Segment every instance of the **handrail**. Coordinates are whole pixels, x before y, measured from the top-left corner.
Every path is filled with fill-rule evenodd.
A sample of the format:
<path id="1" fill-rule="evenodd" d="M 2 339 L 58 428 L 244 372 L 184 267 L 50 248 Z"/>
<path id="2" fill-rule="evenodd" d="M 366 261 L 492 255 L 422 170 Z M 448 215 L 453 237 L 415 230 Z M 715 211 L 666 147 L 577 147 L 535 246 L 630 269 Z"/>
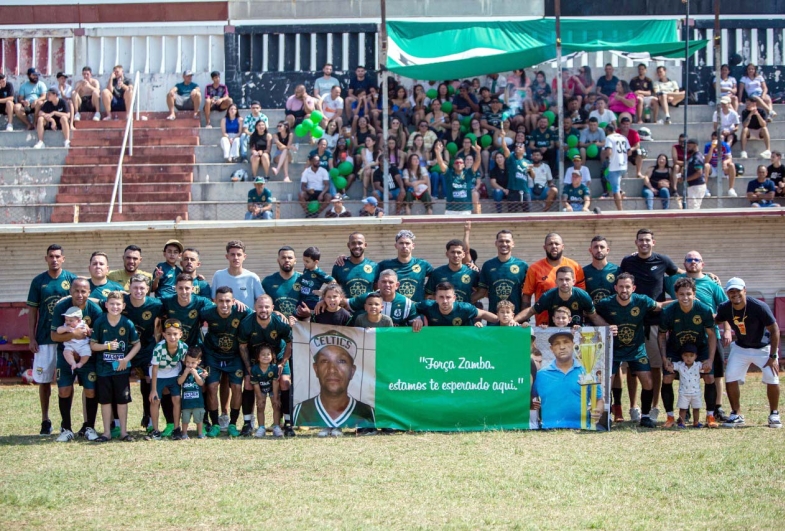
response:
<path id="1" fill-rule="evenodd" d="M 140 74 L 138 70 L 135 75 L 133 92 L 130 107 L 127 111 L 127 120 L 123 140 L 121 147 L 113 190 L 109 209 L 106 222 L 111 223 L 114 208 L 115 200 L 118 199 L 118 212 L 122 213 L 123 200 L 122 191 L 122 168 L 127 144 L 130 147 L 129 155 L 133 157 L 133 131 L 134 115 L 133 117 L 134 106 L 136 103 L 136 119 L 139 120 L 140 110 L 140 100 L 139 96 L 140 86 Z M 110 108 L 107 112 L 111 112 Z"/>

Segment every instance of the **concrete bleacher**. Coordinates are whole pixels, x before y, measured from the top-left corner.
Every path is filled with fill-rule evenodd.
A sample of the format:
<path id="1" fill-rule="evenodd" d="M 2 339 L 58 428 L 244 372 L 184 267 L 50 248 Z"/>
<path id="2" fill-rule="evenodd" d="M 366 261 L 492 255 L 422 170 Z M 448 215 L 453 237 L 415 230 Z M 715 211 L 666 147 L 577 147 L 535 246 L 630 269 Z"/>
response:
<path id="1" fill-rule="evenodd" d="M 44 140 L 47 147 L 38 151 L 32 148 L 37 139 L 34 131 L 0 132 L 0 205 L 4 211 L 0 223 L 21 223 L 50 222 L 56 200 L 61 210 L 70 206 L 67 200 L 71 196 L 63 191 L 61 178 L 67 163 L 87 164 L 91 161 L 100 162 L 112 176 L 117 163 L 119 149 L 115 147 L 89 147 L 90 143 L 112 145 L 103 136 L 117 137 L 120 124 L 115 121 L 104 135 L 97 133 L 84 137 L 92 139 L 72 143 L 71 150 L 63 148 L 63 136 L 58 132 L 46 132 Z M 174 166 L 180 163 L 173 152 L 187 147 L 193 150 L 193 172 L 187 216 L 189 220 L 219 220 L 240 219 L 244 216 L 247 193 L 252 185 L 246 182 L 231 183 L 229 177 L 237 169 L 251 170 L 248 163 L 225 163 L 219 146 L 220 132 L 218 113 L 211 115 L 213 128 L 194 129 L 198 138 L 178 141 L 179 135 L 170 136 L 165 131 L 171 124 L 161 121 L 151 113 L 141 113 L 150 119 L 150 123 L 137 122 L 137 132 L 143 127 L 158 139 L 154 146 L 138 147 L 134 157 L 140 165 Z M 748 160 L 739 160 L 740 143 L 733 148 L 734 158 L 745 166 L 745 175 L 736 179 L 737 198 L 727 196 L 727 179 L 722 188 L 724 193 L 717 198 L 716 178 L 711 180 L 708 188 L 713 197 L 705 199 L 703 208 L 749 206 L 745 196 L 747 184 L 754 177 L 757 164 L 770 164 L 770 160 L 758 158 L 764 147 L 761 141 L 750 141 L 747 146 Z M 304 168 L 307 154 L 312 148 L 306 139 L 298 139 L 299 148 L 289 169 L 291 183 L 282 183 L 283 175 L 273 178 L 267 185 L 278 202 L 280 218 L 303 217 L 302 209 L 296 202 L 299 189 L 299 178 Z M 649 153 L 643 167 L 646 174 L 660 153 L 670 154 L 672 145 L 683 131 L 683 108 L 672 110 L 672 125 L 645 124 L 651 131 L 654 140 L 642 143 Z M 687 136 L 696 138 L 701 144 L 710 138 L 713 107 L 691 106 Z M 626 210 L 645 209 L 645 202 L 641 197 L 642 182 L 631 167 L 622 184 L 626 197 L 624 205 Z M 605 210 L 615 210 L 612 201 L 598 198 L 601 194 L 598 164 L 590 162 L 589 167 L 593 177 L 592 187 L 593 203 Z M 149 192 L 125 198 L 127 202 L 138 201 L 137 210 L 142 211 L 143 203 L 166 185 L 183 183 L 168 183 L 164 176 L 150 182 Z M 113 179 L 103 178 L 95 187 L 92 199 L 106 210 Z M 772 139 L 772 149 L 785 149 L 785 121 L 775 121 L 768 126 Z M 359 210 L 362 188 L 357 181 L 349 191 L 350 200 L 346 206 L 353 212 Z M 284 117 L 283 110 L 264 110 L 272 125 Z M 77 129 L 102 129 L 103 123 L 86 122 L 77 123 Z M 436 201 L 434 210 L 436 214 L 444 212 L 444 201 Z M 482 212 L 495 212 L 493 202 L 486 201 Z M 781 115 L 785 115 L 785 106 L 776 106 Z M 160 173 L 171 174 L 176 170 L 172 167 Z M 414 212 L 421 213 L 422 205 L 415 205 Z M 660 200 L 654 200 L 655 209 L 661 208 Z M 679 208 L 676 201 L 671 201 L 671 209 Z M 540 211 L 542 206 L 534 205 L 532 211 Z M 57 221 L 63 221 L 63 216 L 58 214 Z"/>

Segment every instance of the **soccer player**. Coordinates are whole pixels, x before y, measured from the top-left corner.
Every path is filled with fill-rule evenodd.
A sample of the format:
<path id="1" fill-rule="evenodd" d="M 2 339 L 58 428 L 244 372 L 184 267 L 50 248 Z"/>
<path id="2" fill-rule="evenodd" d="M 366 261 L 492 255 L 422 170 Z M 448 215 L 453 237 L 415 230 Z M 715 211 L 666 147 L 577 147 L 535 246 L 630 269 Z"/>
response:
<path id="1" fill-rule="evenodd" d="M 33 355 L 33 378 L 39 387 L 39 399 L 42 417 L 40 436 L 51 435 L 52 425 L 49 416 L 49 406 L 51 394 L 51 382 L 55 374 L 57 355 L 57 346 L 51 335 L 52 312 L 59 299 L 68 295 L 72 282 L 77 276 L 61 268 L 65 260 L 64 251 L 60 245 L 52 244 L 47 249 L 45 260 L 48 266 L 47 271 L 38 275 L 32 280 L 27 298 L 28 314 L 28 336 L 30 340 L 29 347 Z"/>
<path id="2" fill-rule="evenodd" d="M 130 284 L 130 278 L 135 274 L 142 274 L 149 278 L 152 283 L 152 274 L 139 269 L 142 262 L 142 252 L 140 247 L 135 245 L 130 245 L 125 248 L 123 256 L 123 269 L 114 270 L 109 272 L 107 276 L 108 279 L 122 285 L 124 290 L 128 291 Z"/>
<path id="3" fill-rule="evenodd" d="M 515 246 L 512 232 L 508 230 L 501 230 L 496 234 L 495 243 L 497 251 L 497 257 L 486 261 L 481 268 L 477 289 L 472 296 L 472 302 L 476 302 L 487 296 L 489 300 L 489 312 L 496 312 L 498 303 L 503 300 L 509 300 L 514 306 L 515 314 L 521 310 L 521 292 L 529 267 L 526 262 L 511 255 Z"/>
<path id="4" fill-rule="evenodd" d="M 483 327 L 482 320 L 494 323 L 498 322 L 498 317 L 490 312 L 476 308 L 473 304 L 465 302 L 457 302 L 454 286 L 448 282 L 444 282 L 437 285 L 435 291 L 435 300 L 427 300 L 417 303 L 418 318 L 412 320 L 412 331 L 419 332 L 424 324 L 423 317 L 427 318 L 428 326 L 470 326 Z"/>
<path id="5" fill-rule="evenodd" d="M 245 381 L 246 388 L 251 388 L 250 374 L 251 370 L 250 352 L 257 348 L 264 343 L 274 346 L 276 350 L 276 359 L 280 369 L 279 383 L 281 394 L 281 409 L 284 420 L 284 434 L 287 438 L 296 436 L 292 427 L 291 410 L 291 372 L 289 362 L 292 352 L 292 329 L 288 322 L 273 312 L 273 301 L 271 295 L 261 295 L 254 304 L 254 314 L 242 321 L 238 334 L 239 348 L 242 361 L 246 370 Z M 250 436 L 253 429 L 252 418 L 247 418 L 240 435 Z"/>
<path id="6" fill-rule="evenodd" d="M 132 443 L 134 439 L 127 433 L 127 419 L 128 405 L 131 401 L 129 376 L 130 370 L 130 362 L 139 351 L 141 347 L 136 329 L 131 321 L 122 315 L 124 304 L 122 291 L 113 291 L 107 295 L 106 306 L 107 313 L 100 316 L 93 324 L 93 333 L 91 337 L 91 348 L 96 353 L 95 372 L 97 379 L 97 386 L 98 401 L 101 405 L 104 433 L 95 442 L 107 442 L 112 438 L 113 404 L 116 404 L 120 427 L 120 440 Z"/>
<path id="7" fill-rule="evenodd" d="M 597 313 L 610 324 L 610 329 L 614 336 L 612 374 L 615 382 L 622 362 L 627 364 L 629 369 L 640 381 L 642 389 L 640 427 L 654 428 L 655 424 L 650 415 L 653 394 L 651 370 L 645 348 L 645 321 L 648 314 L 661 311 L 664 303 L 654 301 L 648 296 L 636 293 L 635 279 L 630 273 L 621 273 L 615 280 L 614 288 L 615 296 L 605 298 L 595 304 Z M 614 422 L 622 422 L 621 400 L 622 389 L 621 385 L 612 388 L 612 412 L 614 416 Z"/>
<path id="8" fill-rule="evenodd" d="M 527 272 L 522 291 L 522 309 L 529 308 L 533 294 L 537 300 L 547 291 L 556 287 L 556 270 L 562 266 L 570 266 L 575 273 L 575 285 L 582 290 L 585 286 L 583 270 L 575 261 L 563 256 L 564 246 L 562 238 L 557 233 L 550 233 L 546 236 L 543 248 L 546 254 L 544 258 L 532 264 Z M 537 315 L 536 321 L 538 325 L 547 323 L 549 319 L 547 313 L 543 312 Z"/>
<path id="9" fill-rule="evenodd" d="M 89 272 L 91 277 L 89 281 L 91 290 L 90 297 L 93 301 L 100 302 L 105 301 L 109 292 L 123 290 L 122 286 L 116 282 L 112 281 L 107 278 L 108 270 L 108 255 L 100 251 L 92 252 L 89 263 Z"/>
<path id="10" fill-rule="evenodd" d="M 258 297 L 264 293 L 259 277 L 254 273 L 243 268 L 243 264 L 247 257 L 245 244 L 239 240 L 232 240 L 226 244 L 226 258 L 229 263 L 229 268 L 217 271 L 212 278 L 213 294 L 214 299 L 218 287 L 227 286 L 232 288 L 235 300 L 250 308 Z"/>
<path id="11" fill-rule="evenodd" d="M 183 272 L 178 266 L 184 247 L 177 239 L 171 239 L 166 242 L 163 251 L 165 261 L 157 264 L 154 274 L 152 286 L 152 291 L 160 298 L 166 296 L 170 296 L 175 294 L 175 282 L 177 275 Z"/>
<path id="12" fill-rule="evenodd" d="M 300 280 L 301 274 L 293 270 L 296 263 L 296 257 L 294 249 L 288 246 L 283 246 L 278 251 L 278 256 L 277 260 L 279 268 L 278 272 L 268 276 L 263 279 L 262 284 L 264 293 L 269 294 L 274 303 L 274 310 L 280 312 L 287 317 L 289 317 L 296 314 L 300 296 Z"/>
<path id="13" fill-rule="evenodd" d="M 719 305 L 717 312 L 717 322 L 728 322 L 735 333 L 736 340 L 731 342 L 731 334 L 726 328 L 723 338 L 723 344 L 731 346 L 726 369 L 726 387 L 732 411 L 724 426 L 729 427 L 744 426 L 745 420 L 741 414 L 740 397 L 740 385 L 744 383 L 749 366 L 753 364 L 762 370 L 762 383 L 766 385 L 770 413 L 767 421 L 770 428 L 782 428 L 778 405 L 780 395 L 777 358 L 780 336 L 780 331 L 772 312 L 766 304 L 747 296 L 745 283 L 741 278 L 733 277 L 726 283 L 725 288 L 729 300 Z"/>
<path id="14" fill-rule="evenodd" d="M 620 272 L 618 265 L 609 262 L 607 259 L 610 253 L 610 248 L 605 237 L 598 235 L 592 238 L 588 251 L 592 258 L 592 262 L 582 268 L 585 280 L 585 289 L 595 303 L 613 294 L 615 290 L 615 285 L 616 279 Z"/>
<path id="15" fill-rule="evenodd" d="M 425 288 L 426 298 L 434 298 L 436 286 L 444 282 L 452 284 L 455 289 L 456 301 L 461 302 L 471 302 L 473 292 L 478 284 L 479 274 L 475 266 L 470 267 L 464 263 L 466 254 L 464 241 L 453 239 L 446 244 L 446 255 L 448 259 L 448 264 L 438 267 L 430 274 Z"/>
<path id="16" fill-rule="evenodd" d="M 698 356 L 697 360 L 702 363 L 702 371 L 705 384 L 705 400 L 707 404 L 716 404 L 716 389 L 714 385 L 713 366 L 716 349 L 716 336 L 714 330 L 714 316 L 710 308 L 694 298 L 696 290 L 694 280 L 686 277 L 675 281 L 674 288 L 678 304 L 672 304 L 663 310 L 658 331 L 658 343 L 663 362 L 664 374 L 662 388 L 662 400 L 668 417 L 663 427 L 670 428 L 675 424 L 673 406 L 674 396 L 672 384 L 674 377 L 672 362 L 681 360 L 681 347 L 687 343 L 696 344 Z M 714 429 L 719 426 L 711 412 L 707 412 L 707 426 Z"/>
<path id="17" fill-rule="evenodd" d="M 399 292 L 406 297 L 418 302 L 424 299 L 426 279 L 433 271 L 432 265 L 427 261 L 411 256 L 415 246 L 415 235 L 410 230 L 400 230 L 395 237 L 395 245 L 397 252 L 397 258 L 385 260 L 379 263 L 378 271 L 384 271 L 390 269 L 396 272 L 400 283 Z"/>
<path id="18" fill-rule="evenodd" d="M 152 383 L 150 395 L 152 423 L 153 430 L 149 437 L 154 440 L 159 440 L 170 435 L 174 441 L 182 438 L 182 432 L 180 424 L 181 416 L 181 388 L 178 380 L 181 370 L 181 363 L 188 350 L 188 345 L 181 340 L 184 335 L 182 324 L 178 319 L 169 318 L 165 321 L 163 327 L 163 335 L 164 339 L 155 346 L 151 362 L 151 371 Z M 174 424 L 170 430 L 168 424 L 163 433 L 158 431 L 158 409 L 160 398 L 168 393 L 172 398 L 174 418 Z"/>
<path id="19" fill-rule="evenodd" d="M 162 298 L 162 319 L 176 319 L 180 322 L 183 335 L 183 340 L 189 347 L 200 346 L 202 342 L 200 312 L 216 307 L 210 299 L 193 294 L 193 277 L 182 272 L 176 279 L 176 295 Z"/>
<path id="20" fill-rule="evenodd" d="M 181 255 L 180 264 L 181 272 L 191 275 L 194 279 L 194 294 L 209 297 L 213 294 L 209 283 L 200 276 L 197 271 L 201 265 L 200 258 L 200 254 L 197 249 L 189 247 L 184 249 Z"/>
<path id="21" fill-rule="evenodd" d="M 347 245 L 349 252 L 349 256 L 339 256 L 332 270 L 332 276 L 341 286 L 348 297 L 355 297 L 374 291 L 374 281 L 377 277 L 378 267 L 376 263 L 365 257 L 365 252 L 367 245 L 364 235 L 358 232 L 353 232 L 349 237 Z"/>
<path id="22" fill-rule="evenodd" d="M 522 323 L 526 322 L 534 315 L 547 312 L 549 326 L 556 326 L 553 320 L 553 312 L 560 307 L 568 307 L 573 313 L 573 323 L 582 327 L 584 315 L 597 326 L 604 326 L 608 324 L 596 313 L 592 299 L 586 291 L 575 287 L 575 270 L 569 266 L 561 266 L 556 271 L 556 287 L 547 291 L 537 299 L 534 305 L 521 311 L 515 318 L 517 322 Z"/>

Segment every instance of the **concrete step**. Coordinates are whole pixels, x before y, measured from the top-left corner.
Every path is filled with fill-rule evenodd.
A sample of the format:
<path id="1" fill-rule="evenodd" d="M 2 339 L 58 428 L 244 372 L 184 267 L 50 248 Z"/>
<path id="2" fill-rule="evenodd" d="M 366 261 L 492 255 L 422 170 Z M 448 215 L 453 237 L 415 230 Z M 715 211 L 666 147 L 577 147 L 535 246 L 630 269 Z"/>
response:
<path id="1" fill-rule="evenodd" d="M 669 141 L 661 141 L 657 140 L 653 141 L 642 141 L 642 145 L 648 152 L 648 158 L 652 158 L 656 161 L 657 154 L 666 154 L 670 158 L 672 146 L 678 141 L 678 136 L 675 140 Z M 747 142 L 746 150 L 750 159 L 760 158 L 758 157 L 765 149 L 765 144 L 761 141 L 757 141 L 751 140 Z M 738 141 L 733 147 L 731 153 L 734 159 L 740 159 L 741 149 L 741 145 Z M 699 149 L 703 152 L 705 143 L 701 140 L 699 143 Z M 785 148 L 785 141 L 779 141 L 780 144 Z M 772 149 L 776 149 L 776 145 L 772 143 Z"/>
<path id="2" fill-rule="evenodd" d="M 141 120 L 134 120 L 134 127 L 135 131 L 145 129 L 169 129 L 196 128 L 201 126 L 199 120 L 183 118 L 171 121 L 157 117 L 150 117 L 145 119 L 151 113 L 143 113 Z M 90 130 L 99 129 L 122 130 L 126 127 L 127 122 L 124 118 L 122 119 L 108 121 L 104 120 L 97 122 L 90 120 L 87 121 L 83 120 L 78 123 L 76 127 L 77 130 Z"/>
<path id="3" fill-rule="evenodd" d="M 640 125 L 634 124 L 633 129 L 638 130 L 642 127 L 646 127 L 651 131 L 653 139 L 659 141 L 666 141 L 671 140 L 675 143 L 679 135 L 684 132 L 683 124 L 673 124 L 669 126 L 657 124 L 646 124 Z M 693 137 L 700 142 L 708 142 L 714 129 L 711 121 L 704 122 L 694 122 L 688 123 L 688 136 Z M 774 122 L 767 124 L 767 128 L 771 137 L 775 141 L 785 139 L 785 116 L 781 117 L 778 116 Z"/>
<path id="4" fill-rule="evenodd" d="M 0 166 L 0 186 L 18 184 L 55 184 L 59 183 L 63 166 L 30 166 L 24 167 L 16 166 Z"/>
<path id="5" fill-rule="evenodd" d="M 193 178 L 192 173 L 167 173 L 131 174 L 123 172 L 123 181 L 124 185 L 148 184 L 152 186 L 158 186 L 166 184 L 191 183 Z M 65 175 L 61 177 L 61 185 L 76 185 L 87 186 L 114 185 L 115 174 L 95 174 L 86 172 L 78 175 Z"/>
<path id="6" fill-rule="evenodd" d="M 196 146 L 173 146 L 151 145 L 139 145 L 134 147 L 133 157 L 137 158 L 154 157 L 168 155 L 192 155 L 195 151 Z M 113 158 L 117 163 L 121 150 L 121 146 L 113 146 L 91 147 L 80 146 L 71 148 L 67 156 L 71 157 L 92 156 L 109 157 Z M 128 150 L 126 153 L 128 159 Z"/>
<path id="7" fill-rule="evenodd" d="M 123 168 L 127 164 L 191 164 L 195 163 L 195 156 L 184 154 L 163 154 L 154 156 L 125 156 Z M 117 165 L 119 157 L 105 156 L 77 155 L 69 155 L 64 162 L 69 165 L 80 166 L 87 166 L 92 164 L 99 165 Z"/>
<path id="8" fill-rule="evenodd" d="M 157 204 L 135 203 L 124 203 L 122 216 L 116 219 L 113 213 L 113 219 L 120 221 L 139 221 L 174 220 L 178 215 L 186 219 L 188 213 L 187 204 Z M 79 222 L 105 221 L 108 211 L 109 203 L 102 204 L 80 205 Z M 58 223 L 71 223 L 73 219 L 73 205 L 58 205 L 53 208 L 51 216 L 51 222 Z"/>
<path id="9" fill-rule="evenodd" d="M 191 164 L 141 164 L 125 163 L 123 166 L 123 175 L 146 175 L 176 173 L 192 173 L 194 166 Z M 84 167 L 74 166 L 67 166 L 62 169 L 62 176 L 77 176 L 85 173 L 89 173 L 93 175 L 109 175 L 114 176 L 116 171 L 116 167 L 106 165 L 104 166 L 91 166 L 88 172 Z"/>
<path id="10" fill-rule="evenodd" d="M 129 189 L 124 187 L 123 192 L 123 201 L 131 203 L 156 203 L 183 202 L 188 203 L 191 199 L 189 188 L 169 191 L 139 192 L 133 188 Z M 99 192 L 91 190 L 87 192 L 68 193 L 61 191 L 56 195 L 56 202 L 60 204 L 98 204 L 111 202 L 112 187 L 107 187 Z"/>

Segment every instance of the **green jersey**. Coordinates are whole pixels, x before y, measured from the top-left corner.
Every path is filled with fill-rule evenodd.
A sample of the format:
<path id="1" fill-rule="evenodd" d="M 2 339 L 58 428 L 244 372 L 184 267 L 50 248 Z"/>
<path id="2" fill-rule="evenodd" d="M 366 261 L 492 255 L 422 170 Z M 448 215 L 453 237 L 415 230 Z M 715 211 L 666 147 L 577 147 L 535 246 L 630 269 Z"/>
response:
<path id="1" fill-rule="evenodd" d="M 156 297 L 161 298 L 169 296 L 176 295 L 175 285 L 177 276 L 182 273 L 182 269 L 176 266 L 172 266 L 166 262 L 158 263 L 156 268 L 160 268 L 163 272 L 163 276 L 159 277 L 158 286 L 155 292 Z"/>
<path id="2" fill-rule="evenodd" d="M 95 285 L 92 280 L 89 280 L 90 288 L 90 298 L 103 302 L 106 300 L 108 294 L 113 291 L 123 291 L 123 287 L 119 284 L 113 281 L 107 280 L 103 285 Z"/>
<path id="3" fill-rule="evenodd" d="M 680 360 L 680 346 L 689 343 L 695 344 L 698 351 L 698 360 L 707 359 L 709 355 L 706 328 L 713 328 L 715 323 L 712 311 L 708 306 L 698 300 L 694 300 L 692 308 L 686 313 L 682 310 L 678 302 L 673 303 L 663 309 L 659 327 L 659 333 L 668 332 L 667 349 L 667 356 Z"/>
<path id="4" fill-rule="evenodd" d="M 609 263 L 599 270 L 590 264 L 582 268 L 584 273 L 586 289 L 594 302 L 596 303 L 603 299 L 614 295 L 616 289 L 614 289 L 616 278 L 620 272 L 619 266 Z"/>
<path id="5" fill-rule="evenodd" d="M 553 288 L 545 292 L 534 304 L 534 310 L 538 314 L 547 310 L 549 317 L 549 326 L 555 326 L 553 319 L 553 315 L 555 310 L 560 307 L 565 307 L 569 308 L 572 314 L 573 324 L 583 325 L 583 318 L 584 314 L 590 315 L 595 313 L 594 303 L 588 293 L 582 289 L 573 287 L 569 298 L 565 300 L 561 298 L 558 288 Z"/>
<path id="6" fill-rule="evenodd" d="M 236 306 L 232 306 L 231 314 L 227 317 L 221 317 L 216 306 L 200 312 L 200 320 L 207 322 L 208 330 L 204 337 L 203 348 L 206 354 L 216 361 L 228 361 L 239 358 L 239 344 L 237 340 L 238 330 L 243 320 L 254 313 L 252 309 L 248 308 L 244 311 L 238 310 Z"/>
<path id="7" fill-rule="evenodd" d="M 316 269 L 312 270 L 305 269 L 300 278 L 300 302 L 304 302 L 310 306 L 316 304 L 321 297 L 315 292 L 321 289 L 324 284 L 334 281 L 334 279 L 324 271 L 317 267 Z"/>
<path id="8" fill-rule="evenodd" d="M 416 303 L 399 293 L 395 293 L 392 302 L 387 302 L 382 299 L 382 314 L 391 318 L 393 322 L 394 326 L 406 326 L 410 324 L 411 320 L 417 316 Z M 365 294 L 358 297 L 354 297 L 348 300 L 348 303 L 353 312 L 363 312 L 365 302 L 369 294 Z"/>
<path id="9" fill-rule="evenodd" d="M 166 378 L 179 376 L 182 361 L 185 357 L 188 351 L 188 345 L 182 341 L 178 341 L 177 348 L 175 353 L 170 353 L 168 347 L 166 340 L 161 340 L 154 348 L 151 363 L 154 366 L 158 366 L 158 378 Z"/>
<path id="10" fill-rule="evenodd" d="M 181 387 L 182 388 L 181 409 L 204 409 L 205 406 L 204 401 L 203 388 L 196 381 L 193 375 L 189 374 L 184 381 Z M 198 367 L 196 370 L 203 382 L 207 375 L 206 371 Z"/>
<path id="11" fill-rule="evenodd" d="M 155 345 L 155 320 L 161 316 L 164 307 L 159 299 L 147 296 L 140 307 L 133 307 L 130 295 L 125 295 L 124 298 L 125 307 L 122 314 L 128 318 L 135 326 L 141 342 L 141 352 L 152 352 L 152 349 Z"/>
<path id="12" fill-rule="evenodd" d="M 709 277 L 705 275 L 703 277 L 693 279 L 695 283 L 696 289 L 695 295 L 696 299 L 705 304 L 706 304 L 715 315 L 720 304 L 728 300 L 725 291 Z M 667 276 L 664 281 L 666 293 L 675 300 L 674 284 L 678 279 L 686 277 L 686 273 L 676 274 L 677 275 Z M 715 332 L 718 339 L 720 336 L 719 327 L 715 325 Z"/>
<path id="13" fill-rule="evenodd" d="M 266 204 L 270 202 L 272 197 L 272 193 L 266 187 L 262 189 L 261 193 L 257 193 L 257 192 L 255 187 L 248 192 L 248 196 L 247 203 Z"/>
<path id="14" fill-rule="evenodd" d="M 96 359 L 96 376 L 102 377 L 129 373 L 132 364 L 128 363 L 125 370 L 121 371 L 116 370 L 114 364 L 126 356 L 135 344 L 139 343 L 139 338 L 136 330 L 132 322 L 124 316 L 119 315 L 119 321 L 115 326 L 110 323 L 108 314 L 102 314 L 94 324 L 90 343 L 101 344 L 116 341 L 120 344 L 118 350 L 94 352 Z"/>
<path id="15" fill-rule="evenodd" d="M 193 294 L 200 295 L 205 297 L 210 298 L 212 292 L 210 284 L 205 280 L 194 278 L 193 283 Z"/>
<path id="16" fill-rule="evenodd" d="M 370 428 L 375 427 L 375 415 L 372 407 L 348 396 L 349 401 L 345 410 L 336 418 L 332 418 L 323 405 L 319 395 L 294 406 L 293 423 L 297 426 L 306 426 L 336 428 Z"/>
<path id="17" fill-rule="evenodd" d="M 425 292 L 428 295 L 434 295 L 438 284 L 445 282 L 451 283 L 455 287 L 456 300 L 459 302 L 471 302 L 471 297 L 473 289 L 477 287 L 480 273 L 463 264 L 457 272 L 453 271 L 449 265 L 440 266 L 434 270 L 429 277 L 426 285 Z"/>
<path id="18" fill-rule="evenodd" d="M 71 283 L 78 276 L 65 270 L 60 270 L 57 278 L 52 278 L 47 270 L 38 275 L 32 280 L 29 290 L 27 301 L 27 306 L 38 309 L 38 317 L 36 328 L 35 341 L 40 345 L 55 344 L 51 337 L 51 327 L 54 309 L 59 300 L 69 295 Z"/>
<path id="19" fill-rule="evenodd" d="M 506 164 L 506 168 L 508 180 L 508 190 L 521 191 L 525 193 L 529 193 L 528 181 L 529 177 L 528 169 L 532 162 L 525 158 L 518 159 L 515 154 L 511 154 L 507 159 Z"/>
<path id="20" fill-rule="evenodd" d="M 529 267 L 526 262 L 511 256 L 507 261 L 503 262 L 497 257 L 484 262 L 480 272 L 478 286 L 488 291 L 489 307 L 489 312 L 496 313 L 498 301 L 508 300 L 514 304 L 516 315 L 521 309 L 521 293 Z"/>
<path id="21" fill-rule="evenodd" d="M 279 365 L 272 363 L 265 369 L 263 369 L 257 364 L 252 365 L 250 375 L 252 384 L 254 385 L 259 384 L 262 393 L 269 396 L 273 390 L 273 382 L 279 378 Z"/>
<path id="22" fill-rule="evenodd" d="M 562 195 L 569 203 L 573 211 L 580 211 L 584 208 L 585 200 L 586 198 L 590 197 L 590 192 L 588 188 L 585 184 L 580 184 L 577 188 L 570 184 L 563 186 Z"/>
<path id="23" fill-rule="evenodd" d="M 43 344 L 54 344 L 55 342 L 51 340 L 51 333 L 56 332 L 59 327 L 65 325 L 65 319 L 63 315 L 73 305 L 71 296 L 69 295 L 54 306 L 49 333 L 49 342 Z M 85 307 L 82 311 L 83 315 L 82 319 L 88 327 L 93 328 L 98 319 L 104 314 L 100 306 L 91 300 L 87 300 Z M 58 353 L 60 354 L 64 351 L 63 343 L 58 343 Z"/>
<path id="24" fill-rule="evenodd" d="M 378 265 L 374 262 L 365 258 L 358 264 L 354 264 L 350 259 L 346 259 L 343 266 L 334 265 L 332 271 L 332 276 L 342 287 L 347 297 L 356 297 L 373 291 L 374 287 L 374 281 L 376 277 L 378 269 Z"/>
<path id="25" fill-rule="evenodd" d="M 472 211 L 472 196 L 471 192 L 473 188 L 474 180 L 473 170 L 469 169 L 464 169 L 459 176 L 455 172 L 451 166 L 445 173 L 446 209 L 452 211 Z"/>
<path id="26" fill-rule="evenodd" d="M 377 275 L 375 281 L 378 282 L 380 273 L 388 269 L 392 269 L 396 272 L 400 285 L 397 291 L 406 297 L 418 302 L 424 299 L 426 279 L 433 271 L 431 264 L 424 260 L 418 258 L 412 257 L 408 263 L 403 263 L 396 258 L 385 260 L 379 263 Z"/>
<path id="27" fill-rule="evenodd" d="M 616 295 L 607 297 L 597 302 L 596 307 L 597 313 L 610 324 L 618 326 L 618 334 L 614 337 L 613 348 L 613 361 L 633 361 L 646 357 L 645 342 L 645 327 L 644 322 L 647 314 L 654 311 L 657 307 L 657 303 L 648 296 L 634 293 L 625 307 L 619 303 Z"/>
<path id="28" fill-rule="evenodd" d="M 300 280 L 301 274 L 295 271 L 289 279 L 284 279 L 279 272 L 264 278 L 262 282 L 263 292 L 273 298 L 274 304 L 274 309 L 282 313 L 288 317 L 295 313 L 300 300 L 300 291 L 301 287 Z"/>
<path id="29" fill-rule="evenodd" d="M 472 303 L 459 302 L 455 302 L 450 313 L 446 315 L 442 314 L 436 301 L 430 300 L 425 300 L 417 304 L 417 311 L 428 319 L 428 326 L 474 326 L 474 320 L 478 314 L 477 308 Z"/>
<path id="30" fill-rule="evenodd" d="M 262 344 L 268 344 L 273 346 L 276 350 L 276 356 L 279 361 L 284 358 L 286 344 L 291 343 L 293 338 L 292 329 L 289 324 L 281 319 L 278 315 L 274 314 L 270 315 L 270 320 L 266 327 L 262 326 L 258 321 L 256 315 L 252 314 L 243 320 L 238 331 L 238 340 L 240 345 L 247 344 L 249 349 L 249 354 L 252 354 L 257 347 Z"/>
<path id="31" fill-rule="evenodd" d="M 199 317 L 200 312 L 205 311 L 215 306 L 211 300 L 201 296 L 197 296 L 192 294 L 190 302 L 185 306 L 180 305 L 177 295 L 160 299 L 163 305 L 162 319 L 177 319 L 182 323 L 183 336 L 182 340 L 189 346 L 200 346 L 202 341 L 201 324 Z"/>

